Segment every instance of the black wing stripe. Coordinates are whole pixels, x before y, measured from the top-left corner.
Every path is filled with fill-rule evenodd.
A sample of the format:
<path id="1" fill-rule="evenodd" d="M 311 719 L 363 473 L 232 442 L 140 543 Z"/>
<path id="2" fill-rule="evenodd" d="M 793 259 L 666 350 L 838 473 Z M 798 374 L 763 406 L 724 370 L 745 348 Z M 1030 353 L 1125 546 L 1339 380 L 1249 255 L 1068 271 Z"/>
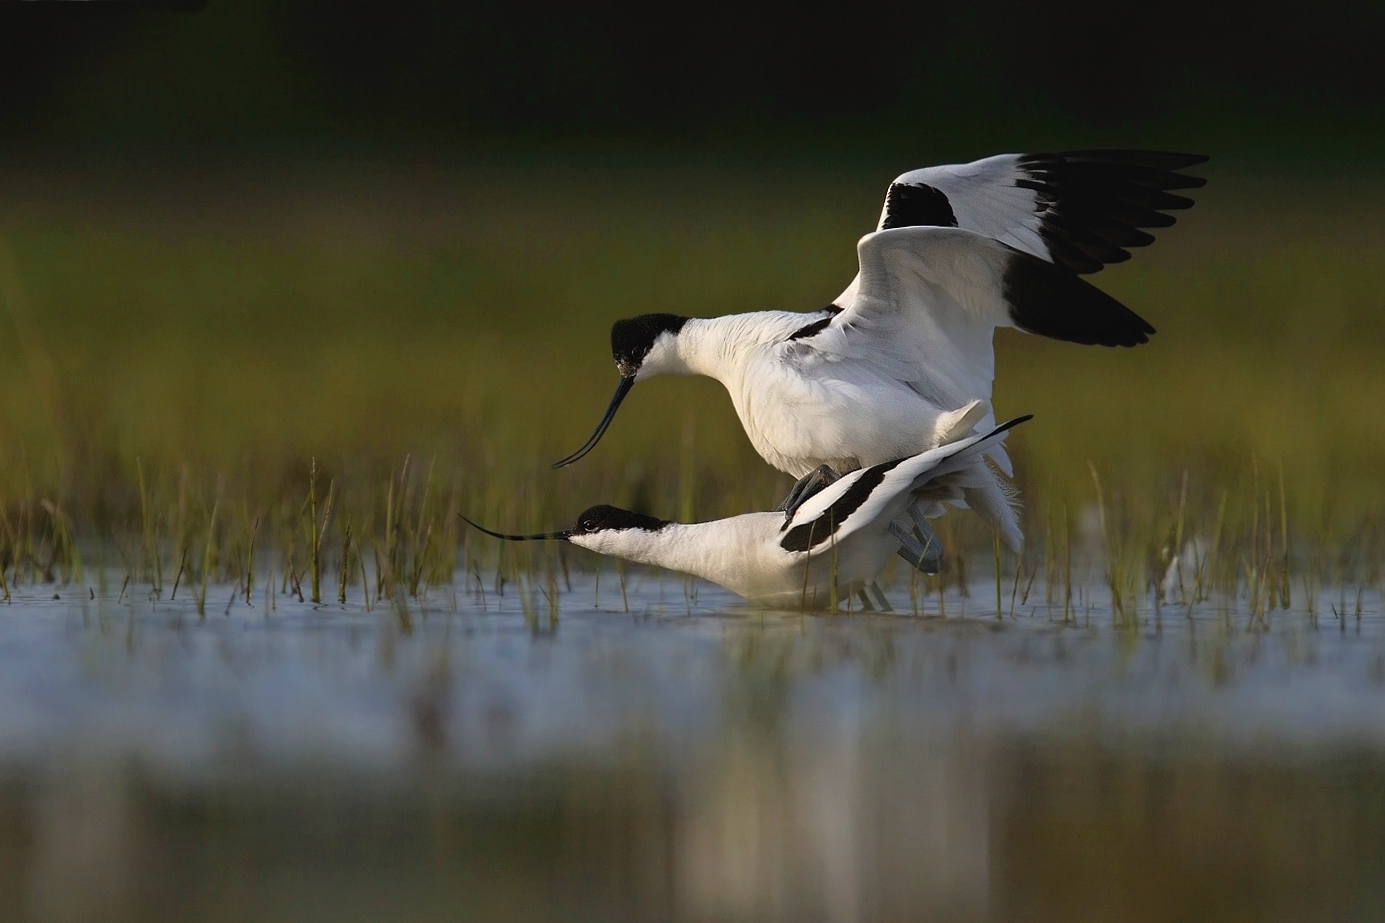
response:
<path id="1" fill-rule="evenodd" d="M 820 545 L 837 532 L 838 528 L 859 508 L 880 484 L 888 473 L 909 458 L 904 457 L 867 468 L 846 491 L 812 522 L 799 525 L 790 530 L 781 541 L 781 547 L 787 551 L 800 552 L 810 551 Z M 988 441 L 1031 419 L 1033 415 L 1024 415 L 999 424 L 978 442 Z"/>
<path id="2" fill-rule="evenodd" d="M 811 337 L 824 330 L 843 309 L 833 304 L 821 310 L 828 312 L 828 316 L 808 324 L 792 333 L 787 339 L 791 341 Z"/>
<path id="3" fill-rule="evenodd" d="M 958 227 L 958 222 L 949 200 L 943 192 L 925 184 L 892 183 L 887 191 L 884 214 L 880 229 L 884 230 L 902 227 L 934 226 L 939 227 Z"/>
<path id="4" fill-rule="evenodd" d="M 805 552 L 817 547 L 836 533 L 842 523 L 863 504 L 888 473 L 905 459 L 901 458 L 867 468 L 846 491 L 812 522 L 801 524 L 789 530 L 780 543 L 782 548 L 791 552 Z"/>

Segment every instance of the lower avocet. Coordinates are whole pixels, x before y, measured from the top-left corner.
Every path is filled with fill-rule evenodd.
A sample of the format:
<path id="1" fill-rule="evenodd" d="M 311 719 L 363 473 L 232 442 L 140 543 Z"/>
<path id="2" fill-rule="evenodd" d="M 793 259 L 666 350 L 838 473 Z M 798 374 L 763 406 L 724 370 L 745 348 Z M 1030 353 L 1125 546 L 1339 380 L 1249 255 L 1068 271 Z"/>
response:
<path id="1" fill-rule="evenodd" d="M 966 506 L 965 494 L 991 475 L 982 454 L 997 444 L 1006 431 L 1030 418 L 1026 416 L 1009 421 L 984 434 L 971 436 L 930 451 L 855 470 L 819 491 L 787 515 L 780 511 L 751 513 L 703 523 L 677 523 L 602 504 L 584 511 L 571 529 L 528 535 L 499 534 L 466 520 L 485 534 L 508 540 L 557 539 L 604 554 L 684 572 L 717 583 L 755 603 L 783 607 L 823 608 L 866 590 L 899 547 L 900 539 L 890 525 L 912 508 L 931 518 L 942 514 L 945 505 Z M 1015 507 L 1008 502 L 1002 509 L 1006 528 L 1018 530 Z"/>

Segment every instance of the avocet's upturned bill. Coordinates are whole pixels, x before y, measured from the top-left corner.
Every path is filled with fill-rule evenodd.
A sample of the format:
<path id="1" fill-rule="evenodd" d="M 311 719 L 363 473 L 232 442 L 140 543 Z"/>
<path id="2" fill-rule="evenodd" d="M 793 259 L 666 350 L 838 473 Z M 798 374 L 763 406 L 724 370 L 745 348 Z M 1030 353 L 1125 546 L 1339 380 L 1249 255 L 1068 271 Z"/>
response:
<path id="1" fill-rule="evenodd" d="M 992 423 L 993 330 L 1003 326 L 1079 344 L 1134 346 L 1145 342 L 1155 329 L 1134 312 L 1080 278 L 1154 240 L 1145 229 L 1172 225 L 1171 211 L 1189 208 L 1193 200 L 1169 191 L 1200 187 L 1205 181 L 1177 171 L 1207 160 L 1202 155 L 1141 151 L 1082 151 L 1039 155 L 1001 155 L 967 164 L 927 168 L 902 175 L 889 187 L 878 229 L 858 242 L 859 273 L 842 294 L 823 310 L 807 313 L 769 311 L 701 319 L 654 313 L 614 323 L 611 349 L 621 378 L 607 411 L 587 443 L 554 467 L 575 463 L 598 443 L 633 385 L 659 374 L 706 375 L 722 382 L 753 445 L 769 464 L 800 478 L 823 464 L 841 473 L 916 453 Z M 994 522 L 1006 499 L 998 478 L 968 496 L 973 508 Z M 1008 475 L 1011 469 L 1002 447 L 991 454 Z"/>
<path id="2" fill-rule="evenodd" d="M 866 589 L 900 546 L 890 524 L 913 506 L 931 518 L 942 514 L 944 505 L 966 506 L 965 494 L 990 475 L 982 454 L 1001 439 L 1005 431 L 1031 418 L 1025 415 L 986 432 L 912 456 L 858 469 L 821 490 L 789 514 L 765 511 L 695 524 L 675 523 L 605 505 L 585 510 L 571 529 L 530 535 L 499 534 L 466 520 L 484 533 L 507 540 L 552 539 L 566 541 L 601 553 L 692 574 L 725 587 L 753 602 L 784 607 L 822 608 Z M 1004 513 L 1016 529 L 1014 505 L 1007 502 Z"/>

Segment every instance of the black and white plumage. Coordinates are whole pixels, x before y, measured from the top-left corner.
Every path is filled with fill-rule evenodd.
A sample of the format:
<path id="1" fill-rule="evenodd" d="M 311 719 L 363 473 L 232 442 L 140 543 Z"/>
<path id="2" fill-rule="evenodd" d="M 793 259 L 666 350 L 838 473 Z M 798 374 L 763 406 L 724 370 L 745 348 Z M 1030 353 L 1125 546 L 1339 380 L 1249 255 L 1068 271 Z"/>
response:
<path id="1" fill-rule="evenodd" d="M 1206 156 L 1167 152 L 1119 150 L 1089 150 L 1046 154 L 998 155 L 966 164 L 929 167 L 900 175 L 889 187 L 877 230 L 913 226 L 951 226 L 972 230 L 1080 273 L 1094 273 L 1106 265 L 1130 259 L 1129 248 L 1148 246 L 1154 239 L 1147 229 L 1169 227 L 1176 221 L 1168 212 L 1191 208 L 1193 201 L 1172 191 L 1200 188 L 1206 181 L 1177 171 L 1206 162 Z"/>
<path id="2" fill-rule="evenodd" d="M 1052 154 L 1012 154 L 907 172 L 890 184 L 878 228 L 858 241 L 859 274 L 827 308 L 807 313 L 768 311 L 701 319 L 654 313 L 614 324 L 611 347 L 621 379 L 605 415 L 586 445 L 557 464 L 571 464 L 595 447 L 633 384 L 658 374 L 705 374 L 722 382 L 753 445 L 769 464 L 799 478 L 823 465 L 842 472 L 914 454 L 992 425 L 993 330 L 1002 326 L 1080 344 L 1130 347 L 1146 342 L 1155 329 L 1143 318 L 1081 278 L 1153 241 L 1148 229 L 1168 226 L 1193 201 L 1172 191 L 1198 188 L 1205 181 L 1178 171 L 1206 160 L 1199 155 L 1143 151 L 1077 151 Z M 1020 533 L 1007 521 L 1008 493 L 994 475 L 988 483 L 969 488 L 969 504 L 998 528 L 1008 545 L 1018 548 Z M 1012 472 L 1005 451 L 997 445 L 990 454 L 1005 473 Z"/>
<path id="3" fill-rule="evenodd" d="M 1007 430 L 1030 418 L 1021 416 L 989 431 L 914 455 L 855 470 L 818 492 L 786 516 L 779 511 L 751 513 L 703 523 L 675 523 L 605 505 L 585 510 L 571 529 L 531 535 L 495 533 L 467 520 L 484 533 L 507 540 L 558 539 L 607 555 L 688 573 L 719 584 L 757 604 L 818 609 L 866 590 L 900 546 L 890 524 L 913 508 L 929 518 L 941 515 L 947 505 L 966 506 L 966 496 L 991 475 L 982 455 L 1002 440 Z"/>

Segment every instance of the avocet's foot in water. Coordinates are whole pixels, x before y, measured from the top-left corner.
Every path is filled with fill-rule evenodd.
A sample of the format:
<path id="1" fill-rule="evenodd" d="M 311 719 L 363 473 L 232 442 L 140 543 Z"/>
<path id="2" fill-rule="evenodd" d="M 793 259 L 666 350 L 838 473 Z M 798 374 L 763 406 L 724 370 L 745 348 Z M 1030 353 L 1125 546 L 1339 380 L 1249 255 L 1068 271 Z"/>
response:
<path id="1" fill-rule="evenodd" d="M 864 588 L 857 590 L 856 596 L 861 601 L 863 612 L 873 612 L 878 607 L 881 612 L 891 613 L 895 611 L 877 582 L 872 581 L 868 590 Z M 874 597 L 874 604 L 871 602 Z"/>

